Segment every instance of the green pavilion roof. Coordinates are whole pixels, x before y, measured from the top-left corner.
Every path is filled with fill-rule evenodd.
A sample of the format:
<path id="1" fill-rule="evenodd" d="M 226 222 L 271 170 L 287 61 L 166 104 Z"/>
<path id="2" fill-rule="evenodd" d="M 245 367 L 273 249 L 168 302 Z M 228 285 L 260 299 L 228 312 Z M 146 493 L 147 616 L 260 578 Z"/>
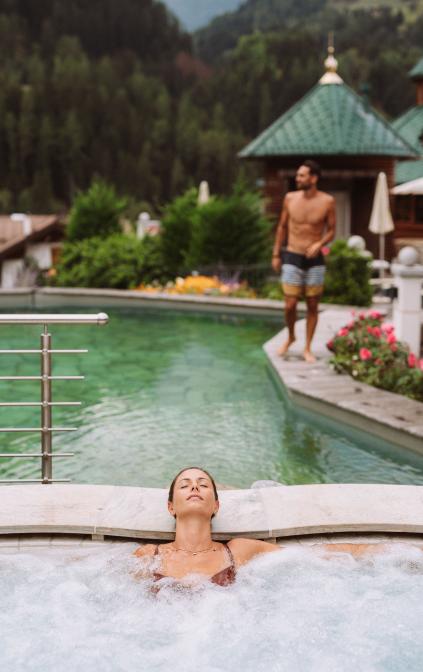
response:
<path id="1" fill-rule="evenodd" d="M 419 160 L 405 161 L 401 161 L 396 164 L 395 169 L 395 184 L 402 184 L 416 179 L 423 178 L 423 158 Z"/>
<path id="2" fill-rule="evenodd" d="M 409 71 L 409 75 L 411 79 L 415 79 L 423 78 L 423 58 Z"/>
<path id="3" fill-rule="evenodd" d="M 410 109 L 394 121 L 392 125 L 397 132 L 410 144 L 415 148 L 418 153 L 423 155 L 423 145 L 420 138 L 423 134 L 423 104 Z"/>
<path id="4" fill-rule="evenodd" d="M 239 153 L 240 158 L 259 158 L 294 155 L 298 156 L 311 155 L 373 155 L 410 158 L 419 154 L 414 145 L 409 144 L 380 114 L 368 106 L 363 99 L 359 96 L 339 78 L 336 82 L 323 83 L 323 78 L 314 88 Z"/>

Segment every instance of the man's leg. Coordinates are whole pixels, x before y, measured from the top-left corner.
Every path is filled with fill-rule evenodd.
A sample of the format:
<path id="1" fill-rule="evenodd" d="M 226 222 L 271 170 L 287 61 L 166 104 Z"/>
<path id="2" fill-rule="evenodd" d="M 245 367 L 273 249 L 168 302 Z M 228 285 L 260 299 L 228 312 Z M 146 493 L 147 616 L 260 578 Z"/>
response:
<path id="1" fill-rule="evenodd" d="M 304 352 L 304 359 L 309 363 L 313 363 L 317 360 L 311 351 L 311 345 L 318 321 L 318 314 L 319 296 L 306 296 L 307 309 L 306 330 L 306 342 Z"/>
<path id="2" fill-rule="evenodd" d="M 289 296 L 285 296 L 285 313 L 286 325 L 288 329 L 288 338 L 278 350 L 278 354 L 283 357 L 287 352 L 290 346 L 295 340 L 295 324 L 297 317 L 297 307 L 298 297 Z"/>

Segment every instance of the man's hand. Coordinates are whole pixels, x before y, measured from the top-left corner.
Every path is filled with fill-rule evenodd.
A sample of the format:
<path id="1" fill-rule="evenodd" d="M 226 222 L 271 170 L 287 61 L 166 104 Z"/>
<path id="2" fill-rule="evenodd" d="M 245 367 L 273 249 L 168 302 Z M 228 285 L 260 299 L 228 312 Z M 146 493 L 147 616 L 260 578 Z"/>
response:
<path id="1" fill-rule="evenodd" d="M 272 259 L 272 269 L 277 273 L 279 273 L 281 270 L 281 260 L 280 256 L 273 256 Z"/>
<path id="2" fill-rule="evenodd" d="M 306 249 L 305 256 L 308 258 L 313 258 L 317 256 L 321 250 L 322 244 L 321 246 L 321 242 L 316 242 L 311 245 Z"/>

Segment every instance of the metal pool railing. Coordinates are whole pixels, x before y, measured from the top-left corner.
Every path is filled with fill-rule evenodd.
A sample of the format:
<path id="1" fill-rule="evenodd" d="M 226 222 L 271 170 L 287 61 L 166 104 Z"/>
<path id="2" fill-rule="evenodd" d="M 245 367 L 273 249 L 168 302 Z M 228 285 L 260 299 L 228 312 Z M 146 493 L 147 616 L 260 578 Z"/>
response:
<path id="1" fill-rule="evenodd" d="M 0 400 L 0 407 L 41 407 L 40 427 L 20 427 L 0 428 L 0 433 L 40 433 L 40 452 L 28 453 L 0 453 L 0 458 L 41 458 L 41 479 L 0 479 L 0 483 L 37 483 L 48 484 L 56 482 L 69 482 L 69 479 L 53 479 L 53 458 L 62 458 L 71 457 L 75 453 L 53 453 L 53 432 L 71 432 L 77 429 L 72 427 L 53 427 L 53 407 L 80 406 L 82 402 L 76 401 L 53 401 L 52 394 L 52 382 L 56 380 L 83 380 L 85 376 L 58 376 L 52 375 L 52 363 L 54 355 L 87 353 L 87 350 L 75 349 L 52 349 L 52 338 L 49 332 L 49 325 L 56 324 L 83 325 L 106 325 L 109 319 L 106 313 L 99 313 L 94 315 L 78 314 L 6 314 L 0 315 L 0 325 L 43 325 L 43 331 L 41 335 L 40 347 L 36 349 L 22 349 L 0 350 L 0 355 L 40 355 L 40 374 L 35 376 L 0 376 L 0 381 L 40 381 L 40 398 L 36 401 L 4 402 Z"/>

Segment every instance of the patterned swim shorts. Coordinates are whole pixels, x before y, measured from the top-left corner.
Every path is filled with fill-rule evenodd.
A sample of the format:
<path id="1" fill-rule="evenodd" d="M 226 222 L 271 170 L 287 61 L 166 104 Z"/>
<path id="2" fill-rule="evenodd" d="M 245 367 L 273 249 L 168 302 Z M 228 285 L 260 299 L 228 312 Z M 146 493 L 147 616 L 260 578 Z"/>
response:
<path id="1" fill-rule="evenodd" d="M 308 258 L 304 255 L 284 250 L 282 254 L 282 272 L 281 279 L 285 296 L 300 297 L 304 293 L 306 297 L 320 296 L 323 291 L 325 268 L 324 258 L 321 253 L 316 257 L 312 258 Z"/>

